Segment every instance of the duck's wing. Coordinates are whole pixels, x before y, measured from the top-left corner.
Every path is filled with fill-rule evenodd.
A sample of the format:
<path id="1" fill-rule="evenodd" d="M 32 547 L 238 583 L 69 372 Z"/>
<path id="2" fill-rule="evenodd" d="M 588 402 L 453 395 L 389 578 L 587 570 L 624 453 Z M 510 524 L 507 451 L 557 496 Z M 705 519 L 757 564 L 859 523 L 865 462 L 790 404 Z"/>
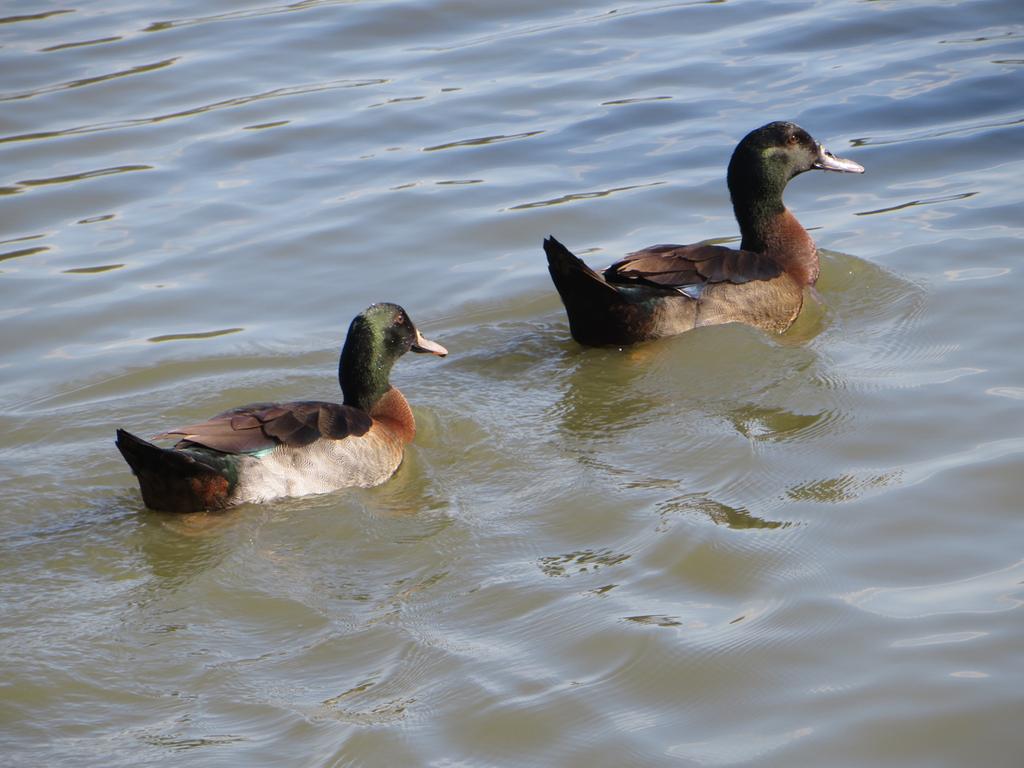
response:
<path id="1" fill-rule="evenodd" d="M 715 245 L 682 245 L 667 244 L 653 246 L 633 253 L 608 267 L 604 273 L 605 279 L 613 283 L 638 283 L 676 289 L 683 293 L 690 287 L 700 288 L 709 283 L 727 282 L 740 284 L 756 280 L 769 280 L 779 276 L 783 270 L 775 260 L 763 254 Z"/>
<path id="2" fill-rule="evenodd" d="M 355 407 L 330 402 L 302 401 L 286 403 L 259 403 L 228 410 L 204 422 L 175 429 L 156 436 L 156 438 L 181 438 L 175 447 L 183 448 L 196 444 L 225 453 L 253 453 L 278 446 L 302 447 L 321 439 L 337 440 L 364 435 L 370 428 L 372 421 L 369 415 Z"/>

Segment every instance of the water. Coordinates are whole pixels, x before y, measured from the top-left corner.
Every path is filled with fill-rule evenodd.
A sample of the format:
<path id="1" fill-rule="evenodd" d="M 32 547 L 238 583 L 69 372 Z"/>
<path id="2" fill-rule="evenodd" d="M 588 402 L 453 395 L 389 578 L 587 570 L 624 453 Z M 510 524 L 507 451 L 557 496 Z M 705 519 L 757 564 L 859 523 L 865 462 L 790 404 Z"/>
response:
<path id="1" fill-rule="evenodd" d="M 1014 1 L 629 3 L 300 2 L 288 5 L 104 2 L 57 5 L 8 1 L 0 18 L 0 313 L 4 328 L 0 369 L 0 610 L 0 741 L 6 765 L 583 766 L 1019 766 L 1022 752 L 1022 491 L 1024 363 L 1018 353 L 1024 159 L 1024 17 Z M 736 236 L 723 175 L 732 146 L 750 128 L 780 117 L 796 120 L 834 151 L 867 166 L 864 177 L 809 173 L 791 184 L 786 200 L 825 250 L 818 300 L 783 338 L 740 327 L 713 328 L 623 351 L 575 346 L 539 247 L 550 233 L 599 266 L 638 246 Z M 335 358 L 350 317 L 376 300 L 398 300 L 451 357 L 401 360 L 394 379 L 413 403 L 421 431 L 397 477 L 383 487 L 183 517 L 148 512 L 111 439 L 117 425 L 147 435 L 248 401 L 336 396 Z"/>

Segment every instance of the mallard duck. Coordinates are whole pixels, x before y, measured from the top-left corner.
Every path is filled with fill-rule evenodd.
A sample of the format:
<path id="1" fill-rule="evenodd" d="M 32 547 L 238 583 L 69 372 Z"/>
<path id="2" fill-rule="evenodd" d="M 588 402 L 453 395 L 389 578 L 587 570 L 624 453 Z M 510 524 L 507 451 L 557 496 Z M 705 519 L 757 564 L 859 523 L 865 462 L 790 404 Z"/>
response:
<path id="1" fill-rule="evenodd" d="M 389 381 L 390 370 L 399 357 L 410 351 L 446 356 L 446 348 L 423 337 L 400 305 L 378 302 L 353 319 L 340 356 L 339 374 L 344 403 L 309 401 L 252 404 L 228 410 L 204 422 L 168 431 L 153 439 L 175 438 L 179 441 L 171 448 L 162 448 L 118 428 L 115 443 L 139 481 L 144 503 L 152 509 L 177 512 L 219 509 L 245 502 L 259 502 L 281 497 L 321 493 L 352 486 L 369 487 L 383 483 L 399 468 L 405 447 L 415 436 L 415 421 L 407 400 Z"/>
<path id="2" fill-rule="evenodd" d="M 739 322 L 781 334 L 793 323 L 802 308 L 804 288 L 815 284 L 819 271 L 818 253 L 813 240 L 782 201 L 787 183 L 802 172 L 816 169 L 862 174 L 865 168 L 853 161 L 834 156 L 800 127 L 790 122 L 772 122 L 749 133 L 737 146 L 728 165 L 727 182 L 742 238 L 739 250 L 717 245 L 657 245 L 632 253 L 598 274 L 553 237 L 544 240 L 550 274 L 565 306 L 573 338 L 585 345 L 621 345 L 678 334 L 699 326 Z"/>

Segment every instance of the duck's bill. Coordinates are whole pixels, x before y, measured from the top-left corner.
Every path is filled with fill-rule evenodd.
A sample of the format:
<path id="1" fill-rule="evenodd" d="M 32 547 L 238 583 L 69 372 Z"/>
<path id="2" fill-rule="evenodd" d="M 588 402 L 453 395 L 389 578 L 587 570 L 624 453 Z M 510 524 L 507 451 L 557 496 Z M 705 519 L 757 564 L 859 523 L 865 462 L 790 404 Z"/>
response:
<path id="1" fill-rule="evenodd" d="M 448 354 L 447 349 L 441 345 L 425 337 L 417 330 L 415 340 L 410 350 L 417 353 L 428 353 L 443 357 Z"/>
<path id="2" fill-rule="evenodd" d="M 854 173 L 864 173 L 865 170 L 863 166 L 851 160 L 837 157 L 825 149 L 823 145 L 819 145 L 819 152 L 818 157 L 814 164 L 815 168 L 823 170 L 832 171 Z"/>

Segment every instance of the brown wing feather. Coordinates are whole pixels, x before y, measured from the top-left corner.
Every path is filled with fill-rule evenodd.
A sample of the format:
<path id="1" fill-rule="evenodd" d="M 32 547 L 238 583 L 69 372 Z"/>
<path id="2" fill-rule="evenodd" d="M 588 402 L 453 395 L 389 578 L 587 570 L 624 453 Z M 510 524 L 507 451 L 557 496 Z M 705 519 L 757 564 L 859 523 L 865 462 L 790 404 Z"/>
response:
<path id="1" fill-rule="evenodd" d="M 372 423 L 368 414 L 354 407 L 328 402 L 303 401 L 282 404 L 262 403 L 249 405 L 223 412 L 205 422 L 171 430 L 155 437 L 160 438 L 181 437 L 176 447 L 186 447 L 193 443 L 226 453 L 249 453 L 271 448 L 281 444 L 293 447 L 305 446 L 319 439 L 339 440 L 351 436 L 359 437 L 368 431 Z"/>
<path id="2" fill-rule="evenodd" d="M 771 257 L 750 251 L 737 250 L 717 245 L 669 245 L 654 246 L 631 254 L 607 268 L 604 274 L 608 282 L 627 283 L 639 282 L 673 288 L 724 282 L 740 284 L 755 280 L 768 280 L 780 275 L 783 270 Z"/>

